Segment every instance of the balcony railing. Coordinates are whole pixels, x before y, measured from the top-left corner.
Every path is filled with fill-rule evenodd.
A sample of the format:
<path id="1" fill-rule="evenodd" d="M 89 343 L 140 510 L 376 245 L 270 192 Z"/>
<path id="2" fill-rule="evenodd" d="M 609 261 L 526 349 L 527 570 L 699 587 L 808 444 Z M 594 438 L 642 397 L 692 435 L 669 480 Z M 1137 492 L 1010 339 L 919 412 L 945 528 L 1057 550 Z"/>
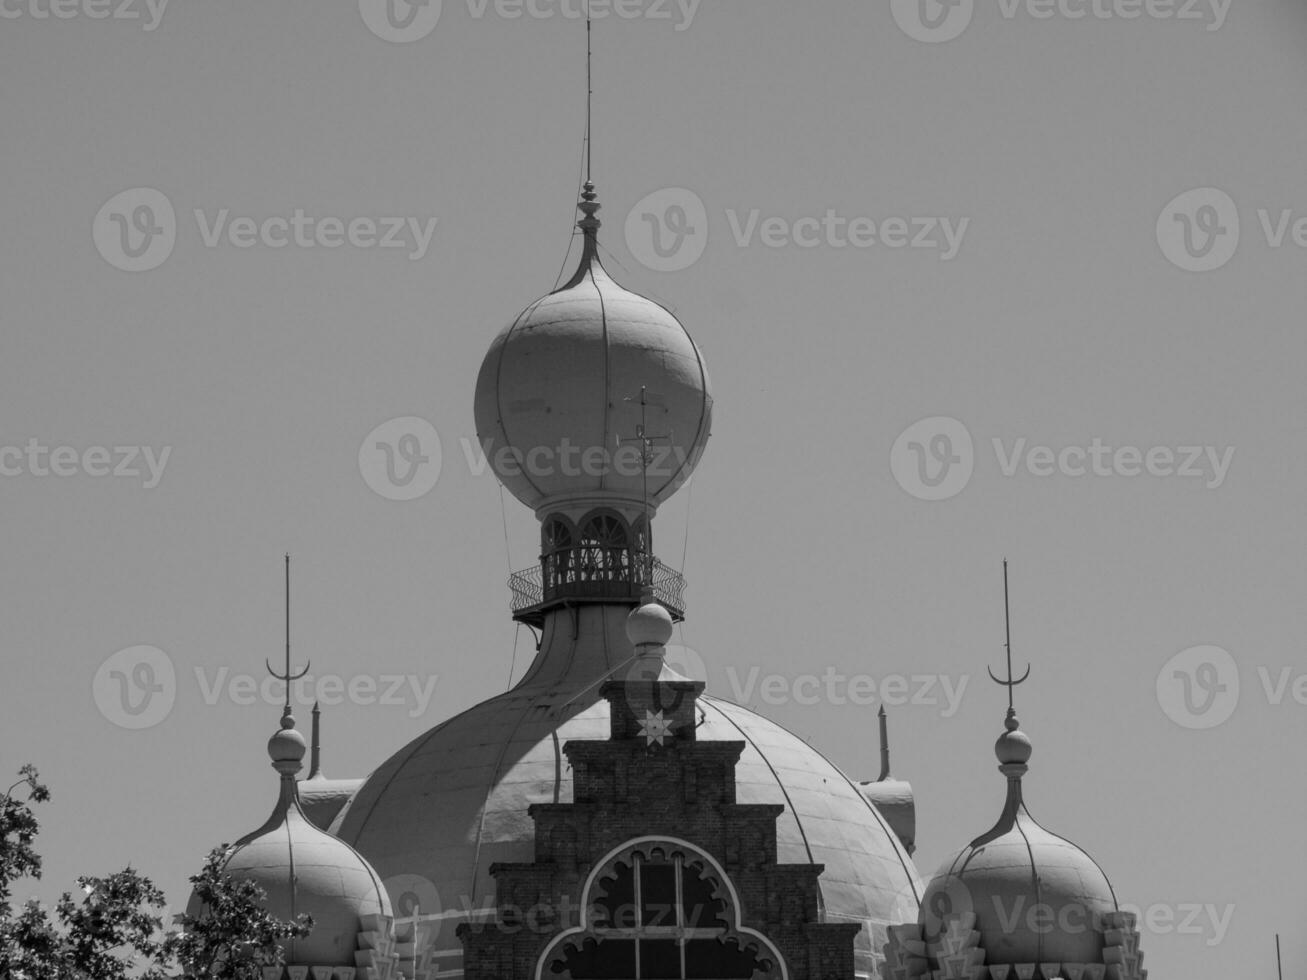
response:
<path id="1" fill-rule="evenodd" d="M 659 602 L 665 606 L 676 620 L 683 619 L 685 581 L 682 575 L 653 556 L 621 548 L 583 545 L 547 554 L 537 566 L 514 573 L 509 579 L 512 611 L 515 619 L 539 625 L 546 609 L 572 601 L 593 602 L 612 600 L 638 600 L 647 588 Z"/>

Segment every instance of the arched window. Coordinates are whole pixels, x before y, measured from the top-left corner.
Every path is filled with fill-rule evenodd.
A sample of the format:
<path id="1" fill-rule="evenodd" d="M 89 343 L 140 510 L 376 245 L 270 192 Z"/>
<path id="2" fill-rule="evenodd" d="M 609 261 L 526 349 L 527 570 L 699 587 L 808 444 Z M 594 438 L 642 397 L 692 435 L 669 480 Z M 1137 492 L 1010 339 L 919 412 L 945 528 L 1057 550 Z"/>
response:
<path id="1" fill-rule="evenodd" d="M 577 557 L 577 572 L 582 580 L 613 581 L 629 581 L 629 531 L 625 520 L 615 511 L 601 510 L 590 513 L 581 524 L 580 541 Z"/>
<path id="2" fill-rule="evenodd" d="M 547 947 L 536 975 L 543 980 L 597 980 L 604 977 L 625 980 L 754 980 L 787 976 L 779 954 L 761 934 L 740 926 L 738 900 L 724 872 L 712 859 L 684 841 L 645 840 L 629 844 L 604 861 L 585 884 L 581 927 L 563 934 Z"/>
<path id="3" fill-rule="evenodd" d="M 545 555 L 572 548 L 574 535 L 572 525 L 565 518 L 554 516 L 548 519 L 542 527 L 542 550 Z"/>
<path id="4" fill-rule="evenodd" d="M 542 549 L 541 561 L 542 565 L 544 596 L 549 597 L 556 589 L 570 580 L 572 564 L 572 549 L 574 544 L 575 534 L 572 524 L 562 516 L 552 516 L 543 523 L 541 531 Z"/>

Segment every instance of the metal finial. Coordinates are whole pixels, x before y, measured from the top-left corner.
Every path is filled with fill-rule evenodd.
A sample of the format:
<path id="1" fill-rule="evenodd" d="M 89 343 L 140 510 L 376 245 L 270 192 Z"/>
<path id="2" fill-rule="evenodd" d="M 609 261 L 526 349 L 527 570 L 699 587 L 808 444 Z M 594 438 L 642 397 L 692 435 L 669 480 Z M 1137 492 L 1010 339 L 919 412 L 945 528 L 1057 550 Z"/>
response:
<path id="1" fill-rule="evenodd" d="M 283 680 L 286 684 L 284 711 L 286 717 L 290 715 L 291 682 L 305 676 L 309 668 L 311 662 L 307 662 L 303 670 L 296 674 L 292 674 L 290 664 L 290 555 L 286 552 L 285 559 L 285 661 L 284 673 L 279 674 L 273 670 L 269 662 L 265 657 L 265 665 L 268 671 L 273 677 Z"/>
<path id="2" fill-rule="evenodd" d="M 992 670 L 987 668 L 989 675 L 994 682 L 1008 689 L 1009 709 L 1010 715 L 1014 710 L 1013 689 L 1027 680 L 1030 675 L 1031 669 L 1029 664 L 1022 678 L 1013 680 L 1010 634 L 1010 614 L 1008 584 L 1008 562 L 1004 558 L 1003 565 L 1005 619 L 1005 642 L 1007 673 L 1007 680 L 1002 680 L 995 676 Z"/>

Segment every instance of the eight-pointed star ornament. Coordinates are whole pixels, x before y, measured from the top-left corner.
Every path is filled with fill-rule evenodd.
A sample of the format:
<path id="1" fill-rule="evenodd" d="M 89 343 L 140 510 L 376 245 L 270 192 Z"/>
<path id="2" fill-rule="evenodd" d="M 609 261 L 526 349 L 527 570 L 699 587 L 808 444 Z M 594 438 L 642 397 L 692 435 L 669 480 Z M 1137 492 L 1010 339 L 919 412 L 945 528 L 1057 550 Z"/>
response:
<path id="1" fill-rule="evenodd" d="M 657 745 L 662 746 L 664 742 L 672 733 L 674 726 L 671 720 L 666 718 L 661 710 L 655 713 L 646 709 L 644 720 L 639 723 L 639 734 L 645 737 L 647 746 Z"/>

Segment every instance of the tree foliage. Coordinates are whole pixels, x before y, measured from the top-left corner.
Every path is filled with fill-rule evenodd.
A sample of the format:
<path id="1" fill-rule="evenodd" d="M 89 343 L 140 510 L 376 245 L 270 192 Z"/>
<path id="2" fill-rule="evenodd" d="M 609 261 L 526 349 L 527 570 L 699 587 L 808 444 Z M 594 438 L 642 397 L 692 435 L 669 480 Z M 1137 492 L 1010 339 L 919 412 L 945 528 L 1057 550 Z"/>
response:
<path id="1" fill-rule="evenodd" d="M 31 805 L 47 802 L 51 796 L 31 764 L 21 767 L 19 777 L 0 800 L 0 976 L 8 980 L 164 980 L 171 977 L 198 980 L 261 980 L 263 967 L 283 963 L 280 942 L 309 935 L 313 919 L 303 915 L 293 922 L 279 920 L 264 908 L 265 892 L 252 881 L 234 879 L 223 871 L 228 848 L 225 844 L 210 852 L 201 871 L 189 879 L 194 887 L 195 911 L 178 916 L 176 923 L 163 923 L 165 897 L 151 880 L 130 867 L 105 877 L 79 877 L 80 899 L 65 891 L 52 912 L 32 899 L 15 912 L 12 902 L 13 883 L 23 878 L 41 878 L 42 862 L 34 843 L 40 827 Z"/>

